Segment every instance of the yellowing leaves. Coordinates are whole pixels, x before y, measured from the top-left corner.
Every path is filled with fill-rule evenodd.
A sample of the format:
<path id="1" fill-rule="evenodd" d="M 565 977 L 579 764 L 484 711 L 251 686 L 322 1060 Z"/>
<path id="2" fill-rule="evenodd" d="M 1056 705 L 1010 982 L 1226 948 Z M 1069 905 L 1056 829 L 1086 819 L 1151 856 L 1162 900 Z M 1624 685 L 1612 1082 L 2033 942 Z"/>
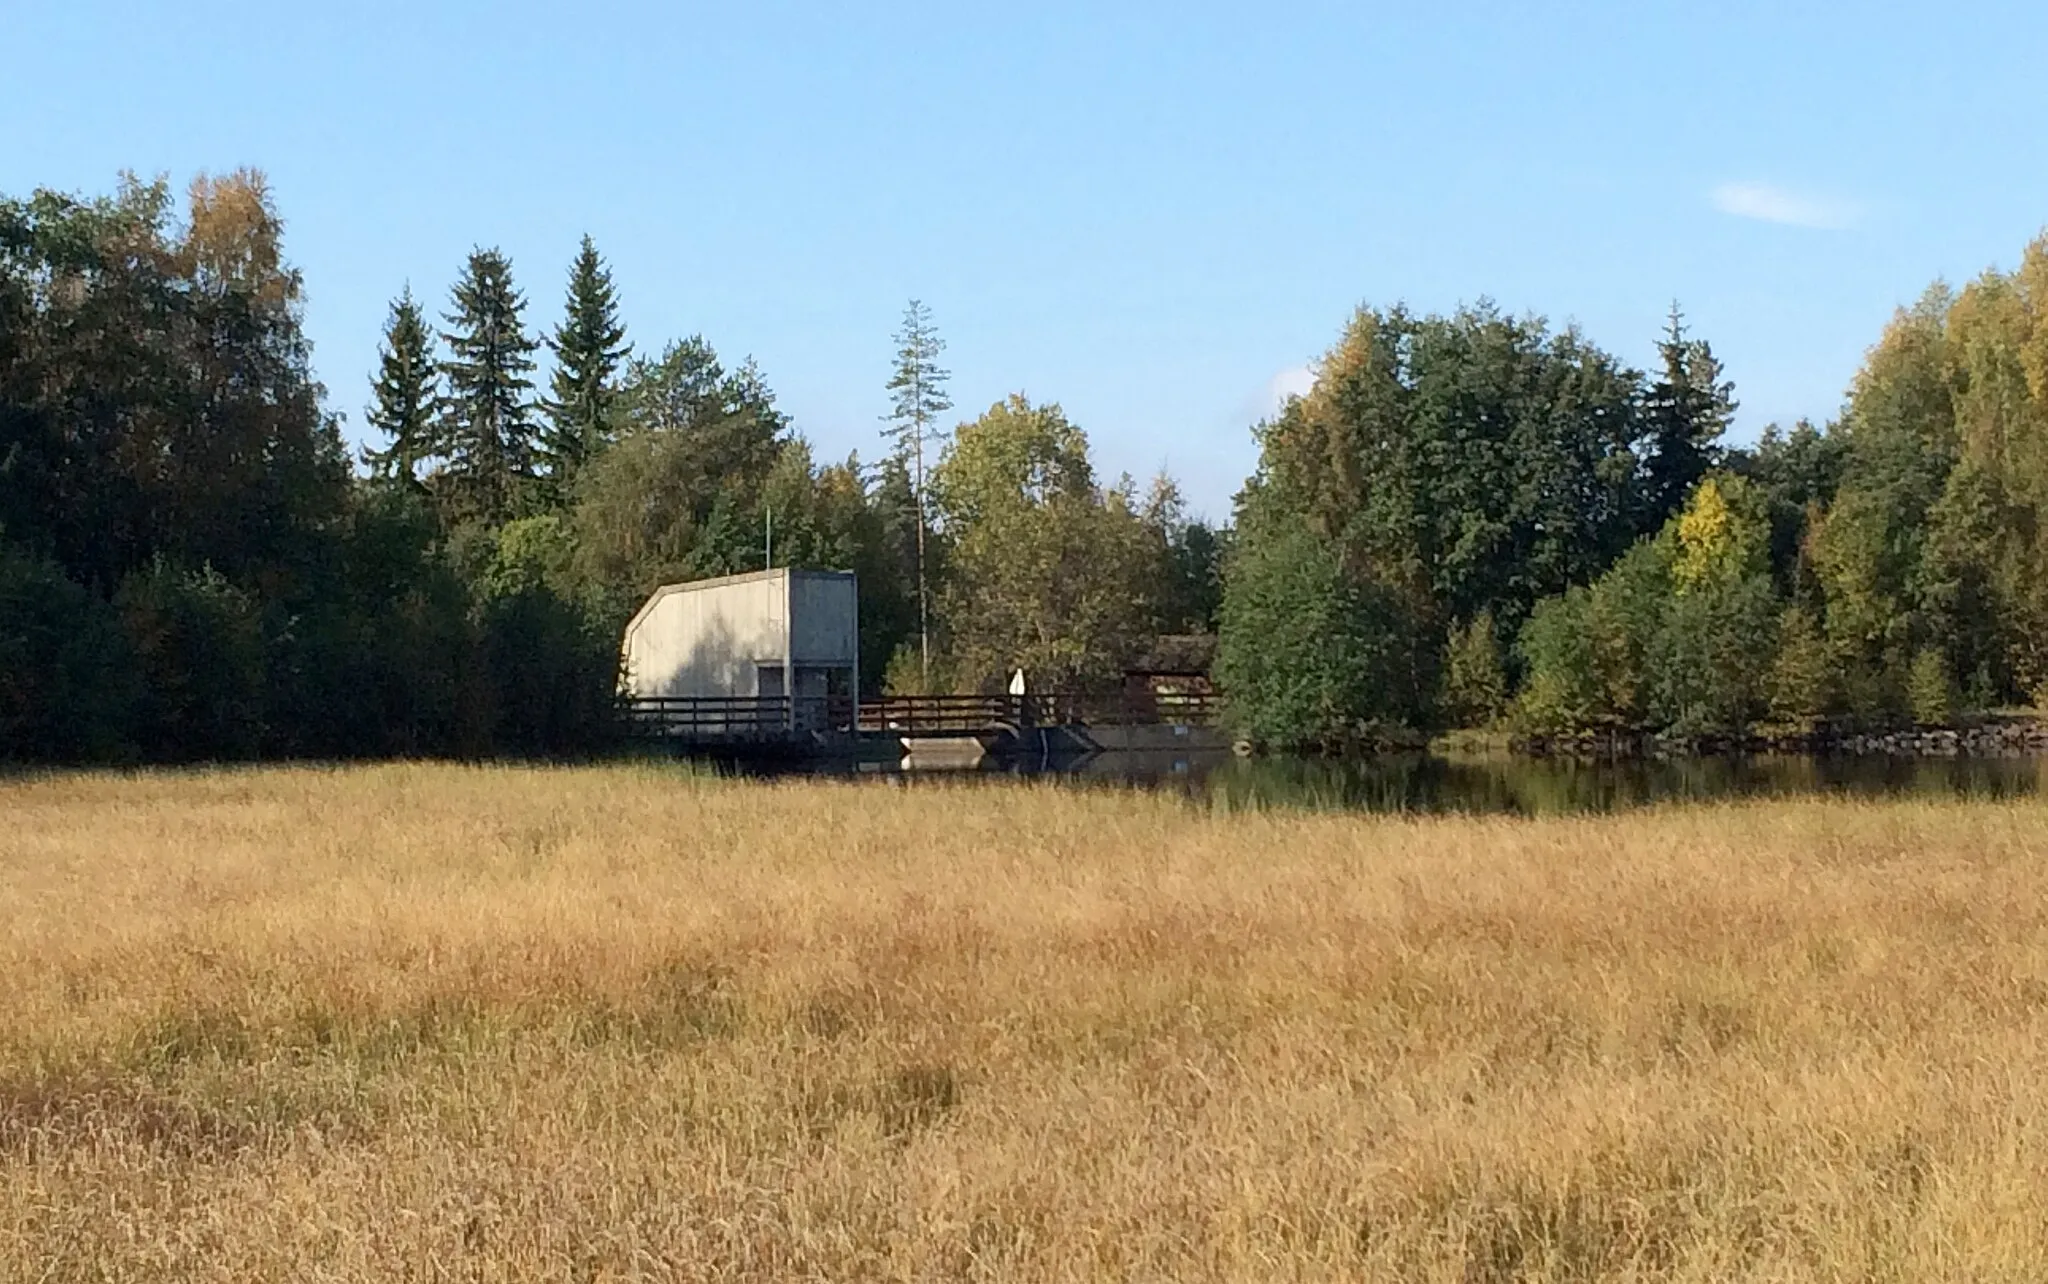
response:
<path id="1" fill-rule="evenodd" d="M 1681 592 L 1698 589 L 1726 575 L 1735 559 L 1736 545 L 1734 517 L 1716 479 L 1709 478 L 1702 482 L 1679 520 L 1678 529 L 1680 552 L 1674 567 L 1674 576 Z"/>
<path id="2" fill-rule="evenodd" d="M 298 300 L 301 284 L 298 273 L 284 266 L 281 252 L 282 224 L 263 174 L 250 168 L 217 177 L 200 174 L 189 187 L 188 226 L 183 251 L 199 284 L 217 291 L 240 288 L 269 306 L 287 305 Z"/>

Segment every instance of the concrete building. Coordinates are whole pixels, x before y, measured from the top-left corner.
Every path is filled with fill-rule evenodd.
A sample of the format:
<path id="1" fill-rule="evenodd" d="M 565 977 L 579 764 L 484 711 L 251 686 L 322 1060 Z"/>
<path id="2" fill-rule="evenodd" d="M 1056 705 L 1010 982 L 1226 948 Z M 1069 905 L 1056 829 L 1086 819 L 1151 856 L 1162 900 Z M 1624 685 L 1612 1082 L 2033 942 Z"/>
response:
<path id="1" fill-rule="evenodd" d="M 776 569 L 660 587 L 627 624 L 622 645 L 628 696 L 734 700 L 794 696 L 786 717 L 791 730 L 823 725 L 829 697 L 854 697 L 859 689 L 857 584 L 853 573 Z"/>

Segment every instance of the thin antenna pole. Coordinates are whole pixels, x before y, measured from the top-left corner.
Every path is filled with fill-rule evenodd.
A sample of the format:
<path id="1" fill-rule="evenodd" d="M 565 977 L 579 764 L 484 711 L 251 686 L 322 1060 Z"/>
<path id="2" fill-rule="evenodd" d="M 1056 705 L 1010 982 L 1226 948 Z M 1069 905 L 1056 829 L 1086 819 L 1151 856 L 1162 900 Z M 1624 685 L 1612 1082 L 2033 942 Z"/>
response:
<path id="1" fill-rule="evenodd" d="M 764 569 L 772 569 L 772 550 L 773 544 L 772 509 L 764 506 Z"/>

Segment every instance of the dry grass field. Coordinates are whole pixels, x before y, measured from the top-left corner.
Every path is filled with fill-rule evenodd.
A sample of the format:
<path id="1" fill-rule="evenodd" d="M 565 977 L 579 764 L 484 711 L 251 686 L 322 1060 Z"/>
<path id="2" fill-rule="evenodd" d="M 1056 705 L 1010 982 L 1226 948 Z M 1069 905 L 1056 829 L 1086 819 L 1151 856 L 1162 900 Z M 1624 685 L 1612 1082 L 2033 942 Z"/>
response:
<path id="1" fill-rule="evenodd" d="M 1770 803 L 1544 821 L 1213 814 L 1140 794 L 812 783 L 726 784 L 647 769 L 540 770 L 401 766 L 0 782 L 0 1278 L 8 1281 L 629 1280 L 2048 1280 L 2048 804 Z"/>

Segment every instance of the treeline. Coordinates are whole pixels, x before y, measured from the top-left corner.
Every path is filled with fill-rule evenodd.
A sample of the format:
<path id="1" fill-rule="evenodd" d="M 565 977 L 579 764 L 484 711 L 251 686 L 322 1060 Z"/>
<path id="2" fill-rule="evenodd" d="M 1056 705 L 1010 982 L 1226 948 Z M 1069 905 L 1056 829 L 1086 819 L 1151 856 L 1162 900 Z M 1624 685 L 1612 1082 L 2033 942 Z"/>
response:
<path id="1" fill-rule="evenodd" d="M 773 565 L 854 569 L 861 577 L 863 677 L 898 691 L 992 689 L 1022 666 L 1038 687 L 1108 685 L 1160 633 L 1218 632 L 1217 682 L 1243 735 L 1274 747 L 1348 748 L 1458 726 L 1723 738 L 1761 730 L 1930 723 L 2048 696 L 2048 285 L 2048 240 L 1958 292 L 1939 287 L 1891 321 L 1832 424 L 1769 431 L 1750 449 L 1726 443 L 1735 395 L 1710 347 L 1673 316 L 1653 370 L 1638 371 L 1578 333 L 1482 305 L 1445 316 L 1362 309 L 1320 364 L 1314 387 L 1257 429 L 1261 457 L 1228 529 L 1191 521 L 1172 482 L 1098 477 L 1085 434 L 1055 405 L 1011 397 L 952 429 L 942 339 L 921 304 L 906 311 L 893 368 L 877 369 L 879 462 L 817 460 L 752 360 L 729 365 L 701 335 L 645 346 L 626 334 L 610 269 L 587 239 L 573 258 L 558 319 L 536 330 L 504 254 L 476 249 L 436 309 L 402 289 L 392 306 L 365 410 L 369 447 L 352 459 L 302 333 L 302 281 L 282 252 L 282 223 L 259 174 L 197 180 L 180 211 L 164 183 L 127 182 L 113 197 L 0 199 L 0 758 L 22 761 L 591 752 L 610 739 L 622 623 L 656 585 Z"/>
<path id="2" fill-rule="evenodd" d="M 2013 273 L 1989 272 L 1957 293 L 1941 285 L 1894 319 L 1868 357 L 1838 422 L 1768 430 L 1753 449 L 1722 441 L 1735 400 L 1707 343 L 1688 337 L 1675 313 L 1654 374 L 1634 372 L 1578 335 L 1481 307 L 1444 318 L 1362 310 L 1324 360 L 1313 390 L 1261 429 L 1261 466 L 1240 499 L 1237 555 L 1227 569 L 1218 675 L 1247 734 L 1270 745 L 1342 747 L 1452 726 L 1507 725 L 1533 734 L 1648 733 L 1696 739 L 1951 723 L 1962 713 L 2048 700 L 2048 326 L 2048 238 Z"/>
<path id="3" fill-rule="evenodd" d="M 126 181 L 116 195 L 88 200 L 50 192 L 0 201 L 0 760 L 95 761 L 590 752 L 611 738 L 620 628 L 647 592 L 666 582 L 776 566 L 851 568 L 861 576 L 863 674 L 908 690 L 995 685 L 1017 664 L 1054 683 L 1110 682 L 1131 650 L 1156 632 L 1208 628 L 1219 593 L 1220 537 L 1187 517 L 1171 481 L 1102 483 L 1085 436 L 1056 406 L 1012 398 L 949 433 L 941 342 L 924 308 L 907 314 L 881 463 L 817 461 L 751 360 L 728 366 L 700 335 L 639 349 L 625 335 L 610 270 L 587 239 L 573 262 L 560 321 L 537 335 L 506 256 L 487 248 L 470 254 L 437 316 L 405 289 L 393 303 L 365 416 L 374 441 L 352 460 L 302 334 L 302 280 L 282 253 L 282 221 L 258 173 L 195 181 L 180 217 L 166 184 Z"/>

